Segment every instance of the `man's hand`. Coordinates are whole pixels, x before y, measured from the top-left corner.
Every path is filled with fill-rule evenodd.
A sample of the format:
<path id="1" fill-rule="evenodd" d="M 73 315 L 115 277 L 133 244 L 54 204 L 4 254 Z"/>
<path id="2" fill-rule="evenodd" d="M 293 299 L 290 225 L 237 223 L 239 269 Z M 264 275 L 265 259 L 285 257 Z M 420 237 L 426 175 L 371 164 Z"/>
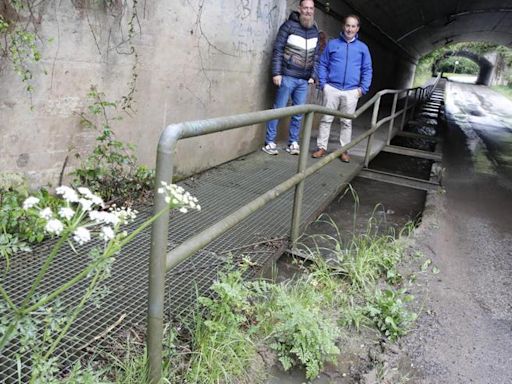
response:
<path id="1" fill-rule="evenodd" d="M 280 75 L 275 75 L 277 76 L 273 76 L 272 80 L 273 80 L 274 85 L 278 86 L 279 87 L 281 86 L 282 80 L 282 76 Z"/>
<path id="2" fill-rule="evenodd" d="M 358 96 L 359 98 L 362 97 L 363 93 L 361 88 L 357 88 L 358 92 Z"/>
<path id="3" fill-rule="evenodd" d="M 314 84 L 315 82 L 316 81 L 312 78 L 311 77 L 308 81 L 308 84 Z"/>

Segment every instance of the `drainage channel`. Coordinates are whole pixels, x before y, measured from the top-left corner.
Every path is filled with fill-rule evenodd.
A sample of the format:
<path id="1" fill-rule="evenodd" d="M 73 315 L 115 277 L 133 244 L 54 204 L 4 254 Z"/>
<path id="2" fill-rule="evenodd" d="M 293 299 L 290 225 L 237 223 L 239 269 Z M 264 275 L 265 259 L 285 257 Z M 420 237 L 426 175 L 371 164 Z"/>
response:
<path id="1" fill-rule="evenodd" d="M 166 288 L 166 320 L 178 318 L 193 306 L 197 292 L 205 293 L 221 268 L 229 261 L 232 255 L 249 257 L 255 267 L 247 273 L 248 278 L 256 275 L 280 253 L 288 236 L 293 192 L 289 191 L 265 208 L 257 212 L 228 233 L 213 242 L 206 248 L 168 273 Z M 122 339 L 125 334 L 133 329 L 144 330 L 147 298 L 147 255 L 150 239 L 149 231 L 145 231 L 126 247 L 117 259 L 109 283 L 109 294 L 97 307 L 93 305 L 88 306 L 63 342 L 57 357 L 71 363 L 79 356 L 98 354 L 116 338 Z M 203 211 L 185 215 L 183 219 L 177 214 L 172 214 L 169 235 L 170 248 L 210 225 L 236 208 L 244 205 L 260 194 L 278 184 L 280 178 L 286 179 L 296 171 L 296 158 L 283 153 L 275 159 L 269 159 L 265 154 L 257 153 L 206 173 L 199 177 L 186 180 L 181 184 L 201 201 Z M 356 161 L 344 165 L 334 162 L 325 167 L 323 172 L 312 175 L 306 182 L 303 219 L 314 216 L 339 191 L 339 180 L 355 173 Z M 37 247 L 32 255 L 26 255 L 10 263 L 11 273 L 3 281 L 4 286 L 16 300 L 20 300 L 29 287 L 51 246 L 50 242 Z M 49 290 L 78 272 L 89 259 L 83 253 L 79 258 L 70 248 L 65 248 L 56 261 L 42 285 Z M 16 383 L 30 371 L 30 365 L 20 367 L 15 363 L 19 347 L 13 341 L 0 356 L 0 382 Z M 67 292 L 62 299 L 66 304 L 72 304 L 78 300 L 85 287 L 85 283 Z M 144 207 L 134 227 L 151 215 L 151 207 Z M 409 210 L 406 215 L 412 219 L 415 214 Z M 356 179 L 355 184 L 358 189 L 364 189 Z M 387 216 L 397 215 L 388 210 Z"/>
<path id="2" fill-rule="evenodd" d="M 369 221 L 372 220 L 375 229 L 382 234 L 398 233 L 406 224 L 420 222 L 426 198 L 427 191 L 360 177 L 356 177 L 351 183 L 349 188 L 340 193 L 326 208 L 318 220 L 308 226 L 302 239 L 304 246 L 314 247 L 315 243 L 322 246 L 320 235 L 332 236 L 336 238 L 340 235 L 342 241 L 348 241 L 356 234 L 366 233 Z M 429 101 L 416 115 L 415 119 L 408 124 L 403 135 L 398 135 L 392 140 L 391 145 L 416 149 L 424 151 L 439 151 L 441 140 L 439 136 L 440 125 L 439 120 L 443 114 L 444 83 L 436 100 Z M 425 180 L 429 180 L 434 177 L 440 165 L 431 160 L 391 153 L 380 152 L 369 165 L 369 169 Z M 277 365 L 271 372 L 272 376 L 266 384 L 296 384 L 308 382 L 302 370 L 293 368 L 286 373 Z M 301 253 L 292 255 L 287 252 L 277 263 L 277 281 L 291 280 L 295 274 L 303 273 L 296 265 L 295 259 Z M 316 384 L 331 383 L 336 372 L 323 373 L 310 383 Z M 349 377 L 340 378 L 341 382 L 352 382 Z M 338 361 L 339 366 L 344 363 Z"/>

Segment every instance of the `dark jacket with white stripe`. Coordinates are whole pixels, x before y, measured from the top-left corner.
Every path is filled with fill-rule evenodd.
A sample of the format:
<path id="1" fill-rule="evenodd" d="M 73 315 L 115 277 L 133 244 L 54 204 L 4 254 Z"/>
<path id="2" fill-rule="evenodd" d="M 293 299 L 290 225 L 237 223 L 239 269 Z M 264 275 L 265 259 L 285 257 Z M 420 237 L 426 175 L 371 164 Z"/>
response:
<path id="1" fill-rule="evenodd" d="M 312 77 L 316 59 L 318 36 L 318 30 L 316 23 L 310 28 L 305 28 L 300 24 L 298 12 L 294 11 L 290 15 L 287 21 L 281 25 L 274 44 L 272 60 L 272 76 L 281 75 L 304 79 L 308 79 Z"/>

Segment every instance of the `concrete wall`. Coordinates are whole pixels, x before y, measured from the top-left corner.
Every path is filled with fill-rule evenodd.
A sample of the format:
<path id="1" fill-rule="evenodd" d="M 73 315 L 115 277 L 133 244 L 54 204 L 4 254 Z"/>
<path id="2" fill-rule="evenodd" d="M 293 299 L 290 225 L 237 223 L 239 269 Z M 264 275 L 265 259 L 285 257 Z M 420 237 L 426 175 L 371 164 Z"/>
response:
<path id="1" fill-rule="evenodd" d="M 492 73 L 490 76 L 490 80 L 489 85 L 493 86 L 498 85 L 508 85 L 511 77 L 511 73 L 512 69 L 508 66 L 504 57 L 501 53 L 495 52 L 485 55 L 485 57 L 494 65 L 492 69 Z"/>
<path id="2" fill-rule="evenodd" d="M 47 0 L 34 11 L 34 18 L 24 20 L 29 27 L 37 29 L 42 59 L 41 64 L 31 65 L 33 94 L 27 95 L 25 85 L 7 63 L 3 61 L 0 76 L 1 91 L 0 96 L 0 170 L 20 172 L 28 177 L 32 185 L 56 184 L 67 157 L 68 161 L 66 174 L 75 163 L 74 152 L 85 153 L 95 146 L 94 139 L 98 133 L 79 125 L 79 115 L 89 104 L 86 95 L 90 86 L 95 84 L 108 100 L 117 100 L 128 93 L 134 62 L 137 74 L 134 111 L 113 123 L 118 139 L 136 144 L 138 160 L 152 167 L 155 160 L 155 149 L 161 130 L 170 123 L 228 115 L 270 108 L 274 91 L 270 78 L 270 56 L 276 31 L 292 9 L 296 9 L 298 1 L 260 0 L 216 0 L 139 1 L 136 7 L 135 34 L 132 40 L 138 59 L 130 51 L 128 24 L 132 18 L 131 1 L 126 5 L 117 0 L 104 3 L 90 0 L 76 0 L 69 2 Z M 229 160 L 259 148 L 263 141 L 264 129 L 260 126 L 242 128 L 237 130 L 179 142 L 176 155 L 178 162 L 176 174 L 191 174 Z M 374 57 L 375 79 L 371 93 L 383 88 L 398 88 L 408 85 L 412 80 L 413 64 L 400 58 L 400 54 L 382 43 L 382 36 L 366 34 L 363 24 L 361 38 L 367 42 Z M 318 25 L 332 36 L 339 34 L 341 23 L 317 10 Z"/>

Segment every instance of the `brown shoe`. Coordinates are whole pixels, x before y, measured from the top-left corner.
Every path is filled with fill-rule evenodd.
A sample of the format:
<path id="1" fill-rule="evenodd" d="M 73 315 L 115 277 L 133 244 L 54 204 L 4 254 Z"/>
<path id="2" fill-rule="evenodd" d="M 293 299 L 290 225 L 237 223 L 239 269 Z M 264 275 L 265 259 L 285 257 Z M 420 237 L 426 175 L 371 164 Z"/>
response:
<path id="1" fill-rule="evenodd" d="M 313 152 L 312 157 L 315 158 L 320 158 L 325 156 L 326 154 L 326 150 L 322 148 L 319 148 L 317 151 Z"/>
<path id="2" fill-rule="evenodd" d="M 341 154 L 340 158 L 342 162 L 348 163 L 350 162 L 350 158 L 347 152 L 345 152 Z"/>

